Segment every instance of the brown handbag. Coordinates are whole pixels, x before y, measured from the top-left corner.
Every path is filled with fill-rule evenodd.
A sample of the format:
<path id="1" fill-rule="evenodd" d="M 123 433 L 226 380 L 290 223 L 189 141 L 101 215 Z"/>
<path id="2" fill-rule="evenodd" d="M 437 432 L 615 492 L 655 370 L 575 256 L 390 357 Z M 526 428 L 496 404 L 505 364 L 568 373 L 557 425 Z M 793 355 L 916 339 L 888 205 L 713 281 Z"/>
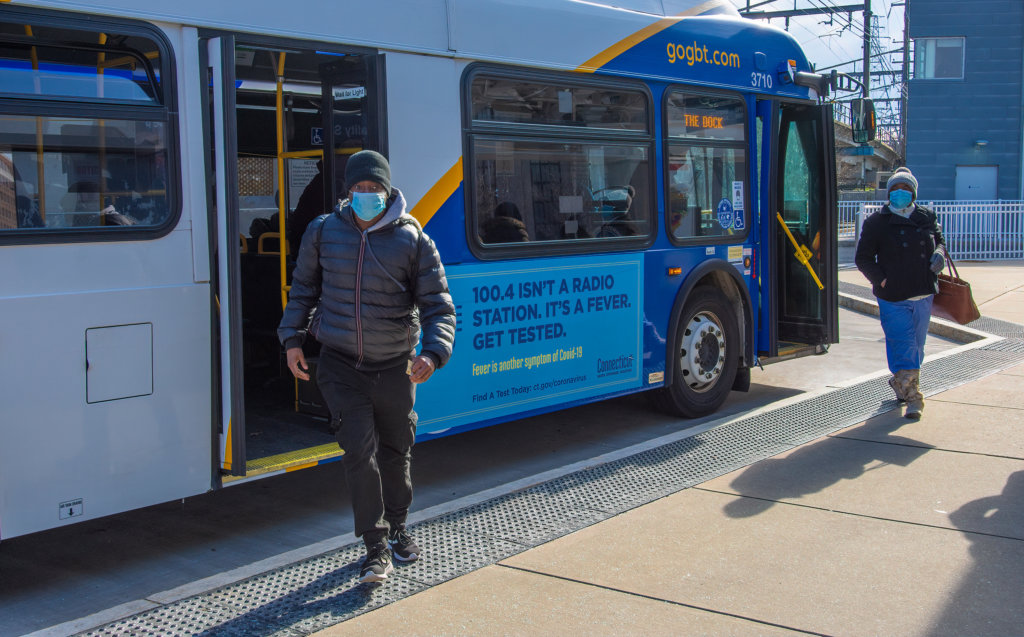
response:
<path id="1" fill-rule="evenodd" d="M 934 297 L 932 308 L 932 315 L 942 318 L 955 321 L 960 324 L 966 324 L 978 319 L 981 315 L 972 295 L 970 284 L 964 280 L 960 279 L 954 263 L 947 253 L 945 259 L 949 274 L 941 272 L 938 276 L 939 291 Z"/>

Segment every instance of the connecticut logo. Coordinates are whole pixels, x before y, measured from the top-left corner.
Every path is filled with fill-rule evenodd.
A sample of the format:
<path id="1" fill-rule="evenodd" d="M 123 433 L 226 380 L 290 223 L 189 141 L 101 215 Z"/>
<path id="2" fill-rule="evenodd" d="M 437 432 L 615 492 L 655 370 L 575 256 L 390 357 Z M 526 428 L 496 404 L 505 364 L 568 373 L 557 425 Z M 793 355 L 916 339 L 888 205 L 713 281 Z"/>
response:
<path id="1" fill-rule="evenodd" d="M 624 355 L 616 358 L 608 359 L 598 358 L 596 362 L 596 369 L 598 377 L 628 373 L 633 371 L 633 367 L 634 357 L 630 355 Z"/>

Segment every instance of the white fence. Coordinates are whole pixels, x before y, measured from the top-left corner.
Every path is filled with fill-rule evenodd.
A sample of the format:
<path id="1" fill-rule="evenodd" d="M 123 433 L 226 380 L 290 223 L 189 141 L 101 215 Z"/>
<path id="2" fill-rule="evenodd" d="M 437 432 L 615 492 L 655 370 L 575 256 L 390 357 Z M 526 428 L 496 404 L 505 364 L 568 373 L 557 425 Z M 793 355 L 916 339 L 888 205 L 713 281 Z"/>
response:
<path id="1" fill-rule="evenodd" d="M 949 200 L 945 201 L 921 201 L 920 203 L 937 213 L 950 255 L 954 259 L 981 260 L 1024 259 L 1024 201 L 962 201 Z M 844 239 L 859 239 L 858 216 L 864 211 L 865 216 L 881 208 L 882 201 L 840 201 L 839 206 L 839 238 Z"/>

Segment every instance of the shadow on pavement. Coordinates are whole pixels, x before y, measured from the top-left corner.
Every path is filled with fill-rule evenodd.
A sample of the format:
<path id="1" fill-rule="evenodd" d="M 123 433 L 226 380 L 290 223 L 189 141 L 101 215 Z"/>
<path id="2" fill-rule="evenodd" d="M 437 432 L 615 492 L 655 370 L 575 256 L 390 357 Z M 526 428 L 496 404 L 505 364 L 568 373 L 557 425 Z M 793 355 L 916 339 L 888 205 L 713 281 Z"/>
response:
<path id="1" fill-rule="evenodd" d="M 964 574 L 958 588 L 951 593 L 944 610 L 928 631 L 927 635 L 1020 635 L 1024 625 L 1024 471 L 1017 471 L 1009 476 L 1005 487 L 1000 495 L 981 498 L 968 503 L 950 514 L 950 520 L 956 528 L 963 530 L 966 538 L 971 542 L 970 553 L 974 561 L 972 568 Z M 1016 531 L 1010 536 L 1006 535 L 1008 530 Z"/>
<path id="2" fill-rule="evenodd" d="M 752 517 L 768 510 L 777 502 L 819 492 L 842 480 L 854 480 L 870 469 L 868 465 L 879 463 L 906 466 L 928 451 L 929 446 L 914 439 L 891 435 L 907 422 L 895 410 L 877 418 L 870 425 L 874 433 L 887 436 L 881 441 L 860 444 L 829 437 L 801 447 L 782 458 L 767 459 L 750 466 L 731 482 L 730 486 L 741 496 L 724 507 L 724 513 L 733 518 Z"/>
<path id="3" fill-rule="evenodd" d="M 358 580 L 360 560 L 344 565 L 285 595 L 273 599 L 249 612 L 199 633 L 198 637 L 211 637 L 225 635 L 242 635 L 261 636 L 279 634 L 291 627 L 313 620 L 317 628 L 340 622 L 360 610 L 378 607 L 391 600 L 387 597 L 385 588 L 379 584 L 360 584 Z"/>

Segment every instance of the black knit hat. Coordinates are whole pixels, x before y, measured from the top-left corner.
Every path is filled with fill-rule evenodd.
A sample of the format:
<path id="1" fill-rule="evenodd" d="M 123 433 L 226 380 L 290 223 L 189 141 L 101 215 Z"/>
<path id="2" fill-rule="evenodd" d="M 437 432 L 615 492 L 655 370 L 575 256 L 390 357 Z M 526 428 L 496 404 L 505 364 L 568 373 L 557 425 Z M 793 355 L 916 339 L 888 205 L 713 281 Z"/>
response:
<path id="1" fill-rule="evenodd" d="M 353 154 L 348 160 L 345 170 L 345 182 L 348 189 L 360 181 L 368 180 L 376 182 L 383 186 L 390 198 L 392 188 L 390 168 L 387 159 L 381 154 L 371 150 L 365 150 Z"/>

